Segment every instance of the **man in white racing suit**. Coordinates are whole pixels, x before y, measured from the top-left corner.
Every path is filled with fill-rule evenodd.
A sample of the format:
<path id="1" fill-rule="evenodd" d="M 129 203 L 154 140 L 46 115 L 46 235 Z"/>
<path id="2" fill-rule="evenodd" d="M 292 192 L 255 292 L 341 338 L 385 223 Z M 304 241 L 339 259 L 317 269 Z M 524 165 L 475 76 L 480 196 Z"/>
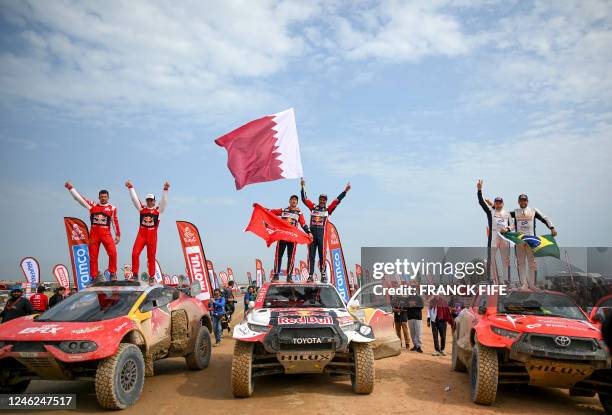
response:
<path id="1" fill-rule="evenodd" d="M 487 231 L 488 235 L 488 243 L 487 245 L 490 250 L 490 264 L 493 271 L 492 275 L 496 283 L 500 283 L 497 272 L 498 271 L 497 262 L 497 252 L 499 251 L 502 261 L 502 269 L 501 276 L 503 280 L 509 282 L 510 252 L 510 243 L 499 235 L 513 229 L 510 214 L 504 210 L 504 203 L 502 197 L 496 197 L 493 203 L 489 199 L 484 199 L 482 193 L 483 182 L 482 179 L 477 182 L 477 196 L 480 205 L 487 215 L 488 225 Z"/>
<path id="2" fill-rule="evenodd" d="M 536 219 L 544 223 L 550 230 L 553 237 L 557 236 L 557 232 L 551 221 L 537 209 L 532 207 L 528 207 L 528 198 L 526 194 L 521 194 L 518 199 L 520 208 L 513 211 L 510 214 L 514 222 L 515 231 L 530 236 L 535 236 Z M 537 266 L 532 250 L 526 243 L 515 245 L 519 277 L 523 288 L 535 288 L 535 282 Z M 524 272 L 527 265 L 529 272 Z"/>

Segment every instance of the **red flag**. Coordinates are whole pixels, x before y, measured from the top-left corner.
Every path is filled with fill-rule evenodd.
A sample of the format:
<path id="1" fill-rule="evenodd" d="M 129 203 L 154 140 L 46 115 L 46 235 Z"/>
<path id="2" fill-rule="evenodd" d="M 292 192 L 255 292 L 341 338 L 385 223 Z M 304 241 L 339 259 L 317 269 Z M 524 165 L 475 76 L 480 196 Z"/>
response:
<path id="1" fill-rule="evenodd" d="M 252 215 L 249 223 L 245 230 L 252 232 L 265 240 L 268 247 L 274 242 L 281 240 L 302 244 L 309 244 L 310 240 L 307 234 L 299 230 L 294 226 L 283 220 L 260 205 L 255 203 Z"/>
<path id="2" fill-rule="evenodd" d="M 237 191 L 249 184 L 270 181 L 286 178 L 299 178 L 303 176 L 297 131 L 293 109 L 289 109 L 282 112 L 264 117 L 250 122 L 235 130 L 216 139 L 214 143 L 225 148 L 228 154 L 228 167 L 234 177 Z"/>
<path id="3" fill-rule="evenodd" d="M 176 221 L 178 231 L 180 238 L 187 267 L 187 271 L 191 282 L 198 281 L 200 284 L 201 292 L 195 297 L 203 301 L 212 298 L 212 284 L 210 280 L 207 265 L 207 261 L 204 252 L 200 235 L 196 226 L 188 222 L 182 221 Z"/>

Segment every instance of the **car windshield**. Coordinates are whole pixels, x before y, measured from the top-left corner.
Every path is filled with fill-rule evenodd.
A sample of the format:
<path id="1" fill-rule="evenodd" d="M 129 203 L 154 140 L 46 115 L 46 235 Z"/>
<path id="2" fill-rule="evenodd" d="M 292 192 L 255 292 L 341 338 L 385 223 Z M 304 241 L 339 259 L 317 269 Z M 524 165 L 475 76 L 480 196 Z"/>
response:
<path id="1" fill-rule="evenodd" d="M 143 291 L 109 291 L 83 291 L 70 296 L 47 311 L 38 317 L 36 321 L 63 322 L 88 322 L 106 320 L 127 315 L 130 310 L 136 301 L 141 295 Z"/>
<path id="2" fill-rule="evenodd" d="M 266 308 L 282 308 L 305 307 L 328 308 L 344 308 L 344 304 L 335 289 L 330 286 L 322 286 L 300 285 L 290 285 L 292 286 L 276 285 L 271 285 L 267 291 L 264 303 Z"/>
<path id="3" fill-rule="evenodd" d="M 499 297 L 498 312 L 505 314 L 520 314 L 559 317 L 581 320 L 586 320 L 585 315 L 571 298 L 563 294 L 550 293 L 544 292 L 514 291 L 505 296 Z"/>

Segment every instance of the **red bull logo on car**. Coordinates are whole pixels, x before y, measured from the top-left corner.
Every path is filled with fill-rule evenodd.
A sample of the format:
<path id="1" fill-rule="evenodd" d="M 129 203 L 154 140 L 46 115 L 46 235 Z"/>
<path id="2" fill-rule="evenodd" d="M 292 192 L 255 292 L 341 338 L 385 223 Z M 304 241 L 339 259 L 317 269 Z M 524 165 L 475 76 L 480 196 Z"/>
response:
<path id="1" fill-rule="evenodd" d="M 330 316 L 321 317 L 309 316 L 302 316 L 298 317 L 278 317 L 278 325 L 289 325 L 308 324 L 325 325 L 329 325 L 333 324 L 333 318 Z"/>

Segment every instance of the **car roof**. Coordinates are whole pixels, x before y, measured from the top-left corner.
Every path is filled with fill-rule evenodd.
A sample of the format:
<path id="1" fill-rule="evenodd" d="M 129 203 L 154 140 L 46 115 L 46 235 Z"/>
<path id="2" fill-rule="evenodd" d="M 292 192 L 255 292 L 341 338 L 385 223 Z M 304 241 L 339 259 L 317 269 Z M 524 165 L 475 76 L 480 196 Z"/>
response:
<path id="1" fill-rule="evenodd" d="M 129 291 L 142 292 L 147 293 L 156 288 L 162 288 L 166 286 L 159 284 L 155 284 L 151 285 L 143 282 L 131 280 L 118 280 L 116 281 L 106 281 L 95 283 L 88 287 L 82 291 L 110 291 L 131 292 Z"/>

